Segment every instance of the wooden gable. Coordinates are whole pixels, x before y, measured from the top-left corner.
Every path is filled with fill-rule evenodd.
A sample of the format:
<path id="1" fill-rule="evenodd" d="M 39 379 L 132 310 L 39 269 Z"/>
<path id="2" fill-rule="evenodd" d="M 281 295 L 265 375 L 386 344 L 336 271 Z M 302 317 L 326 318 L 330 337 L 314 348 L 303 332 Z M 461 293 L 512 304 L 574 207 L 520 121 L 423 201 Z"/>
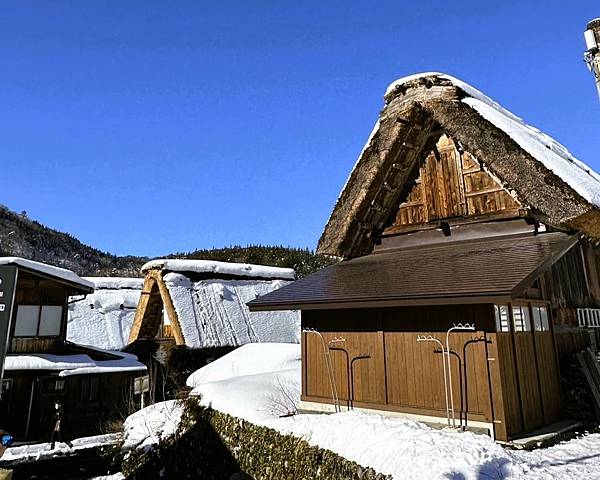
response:
<path id="1" fill-rule="evenodd" d="M 443 134 L 420 168 L 418 177 L 403 203 L 399 207 L 394 222 L 383 233 L 392 234 L 414 229 L 415 227 L 450 219 L 468 219 L 487 218 L 492 216 L 511 217 L 519 216 L 520 204 L 501 184 L 499 180 L 485 170 L 473 156 L 466 152 L 460 152 L 451 138 Z"/>

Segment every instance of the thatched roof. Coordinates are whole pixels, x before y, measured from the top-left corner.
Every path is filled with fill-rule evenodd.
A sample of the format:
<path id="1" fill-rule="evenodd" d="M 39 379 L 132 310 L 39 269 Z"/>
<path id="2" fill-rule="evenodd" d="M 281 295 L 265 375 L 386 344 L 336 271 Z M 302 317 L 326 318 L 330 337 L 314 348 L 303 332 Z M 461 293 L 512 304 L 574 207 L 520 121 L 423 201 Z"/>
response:
<path id="1" fill-rule="evenodd" d="M 393 83 L 385 94 L 385 107 L 338 200 L 319 242 L 318 253 L 350 258 L 370 253 L 383 228 L 390 223 L 414 180 L 419 167 L 442 133 L 446 133 L 488 169 L 541 221 L 558 229 L 579 231 L 600 240 L 600 176 L 570 154 L 566 148 L 538 130 L 530 126 L 475 89 L 455 78 L 437 73 L 429 73 L 405 78 Z"/>

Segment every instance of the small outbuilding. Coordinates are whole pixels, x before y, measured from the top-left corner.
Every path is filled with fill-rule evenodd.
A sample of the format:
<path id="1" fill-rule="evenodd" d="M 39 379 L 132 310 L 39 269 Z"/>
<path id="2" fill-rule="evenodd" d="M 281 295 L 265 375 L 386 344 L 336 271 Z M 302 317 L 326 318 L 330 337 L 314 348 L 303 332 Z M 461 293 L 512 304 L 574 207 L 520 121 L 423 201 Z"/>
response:
<path id="1" fill-rule="evenodd" d="M 561 418 L 561 361 L 590 343 L 593 319 L 600 321 L 600 252 L 596 246 L 600 236 L 600 175 L 574 157 L 561 144 L 528 125 L 477 90 L 448 75 L 430 73 L 402 79 L 389 86 L 381 115 L 337 202 L 318 245 L 318 253 L 339 257 L 343 261 L 248 303 L 251 311 L 302 310 L 302 403 L 306 410 L 334 411 L 340 408 L 362 408 L 442 424 L 454 417 L 455 426 L 484 428 L 496 439 L 506 441 Z"/>
<path id="2" fill-rule="evenodd" d="M 0 374 L 1 382 L 0 411 L 0 428 L 11 432 L 18 441 L 48 440 L 56 421 L 55 404 L 59 403 L 63 412 L 61 427 L 66 438 L 97 433 L 103 429 L 102 423 L 126 413 L 135 401 L 133 388 L 135 379 L 146 374 L 146 367 L 133 356 L 125 353 L 113 353 L 67 342 L 67 314 L 69 297 L 76 295 L 90 295 L 94 289 L 93 284 L 68 270 L 16 257 L 1 257 L 0 262 Z"/>

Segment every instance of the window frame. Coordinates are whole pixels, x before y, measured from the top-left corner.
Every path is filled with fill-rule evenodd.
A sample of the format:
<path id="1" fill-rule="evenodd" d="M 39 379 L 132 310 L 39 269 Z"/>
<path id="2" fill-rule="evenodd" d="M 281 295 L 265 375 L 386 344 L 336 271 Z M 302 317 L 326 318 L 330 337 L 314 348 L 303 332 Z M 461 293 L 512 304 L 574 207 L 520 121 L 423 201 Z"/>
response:
<path id="1" fill-rule="evenodd" d="M 42 338 L 46 339 L 59 338 L 63 333 L 64 327 L 65 305 L 37 304 L 27 304 L 20 304 L 16 306 L 14 317 L 14 325 L 12 329 L 12 337 L 23 339 Z M 36 333 L 32 335 L 23 335 L 17 334 L 18 319 L 18 315 L 20 307 L 37 307 Z M 42 322 L 42 316 L 44 309 L 49 307 L 56 308 L 60 308 L 60 314 L 57 333 L 49 334 L 40 334 Z"/>
<path id="2" fill-rule="evenodd" d="M 519 302 L 510 304 L 511 316 L 513 332 L 516 333 L 527 333 L 533 331 L 532 318 L 530 308 L 530 303 L 528 302 L 524 304 Z M 517 320 L 515 314 L 515 309 L 518 309 L 520 316 L 520 328 L 517 327 Z"/>

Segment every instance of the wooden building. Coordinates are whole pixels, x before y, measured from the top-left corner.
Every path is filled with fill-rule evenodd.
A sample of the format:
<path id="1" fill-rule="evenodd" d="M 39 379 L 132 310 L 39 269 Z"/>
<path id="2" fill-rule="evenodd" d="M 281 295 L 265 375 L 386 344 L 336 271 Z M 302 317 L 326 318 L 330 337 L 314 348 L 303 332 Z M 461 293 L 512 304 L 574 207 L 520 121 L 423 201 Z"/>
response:
<path id="1" fill-rule="evenodd" d="M 443 424 L 454 409 L 459 425 L 486 428 L 493 437 L 503 442 L 555 421 L 561 417 L 560 360 L 590 343 L 591 319 L 600 318 L 600 253 L 596 245 L 600 236 L 600 177 L 554 140 L 531 127 L 470 86 L 440 73 L 409 77 L 389 86 L 381 116 L 340 196 L 319 242 L 318 252 L 342 258 L 341 262 L 248 303 L 252 311 L 300 308 L 302 317 L 302 403 L 306 410 L 334 411 L 337 397 L 342 407 L 375 410 Z M 445 356 L 447 330 L 459 324 L 473 325 L 473 330 L 448 333 L 450 352 Z M 449 356 L 450 371 L 443 372 Z"/>
<path id="2" fill-rule="evenodd" d="M 15 257 L 1 257 L 0 262 L 0 376 L 2 386 L 0 400 L 0 428 L 12 433 L 18 441 L 48 441 L 55 422 L 55 403 L 60 402 L 64 413 L 62 427 L 66 438 L 97 433 L 103 428 L 102 422 L 115 418 L 121 418 L 135 402 L 133 387 L 135 379 L 146 375 L 146 367 L 133 356 L 123 353 L 112 353 L 71 343 L 66 340 L 68 297 L 75 295 L 86 295 L 93 292 L 93 285 L 70 271 Z"/>
<path id="3" fill-rule="evenodd" d="M 217 347 L 235 347 L 252 342 L 298 342 L 300 334 L 299 327 L 299 316 L 297 312 L 271 312 L 251 313 L 246 305 L 250 300 L 275 290 L 293 281 L 295 277 L 293 269 L 247 264 L 201 260 L 160 259 L 151 261 L 141 268 L 145 278 L 140 298 L 129 337 L 129 344 L 141 340 L 158 340 L 198 349 Z"/>

